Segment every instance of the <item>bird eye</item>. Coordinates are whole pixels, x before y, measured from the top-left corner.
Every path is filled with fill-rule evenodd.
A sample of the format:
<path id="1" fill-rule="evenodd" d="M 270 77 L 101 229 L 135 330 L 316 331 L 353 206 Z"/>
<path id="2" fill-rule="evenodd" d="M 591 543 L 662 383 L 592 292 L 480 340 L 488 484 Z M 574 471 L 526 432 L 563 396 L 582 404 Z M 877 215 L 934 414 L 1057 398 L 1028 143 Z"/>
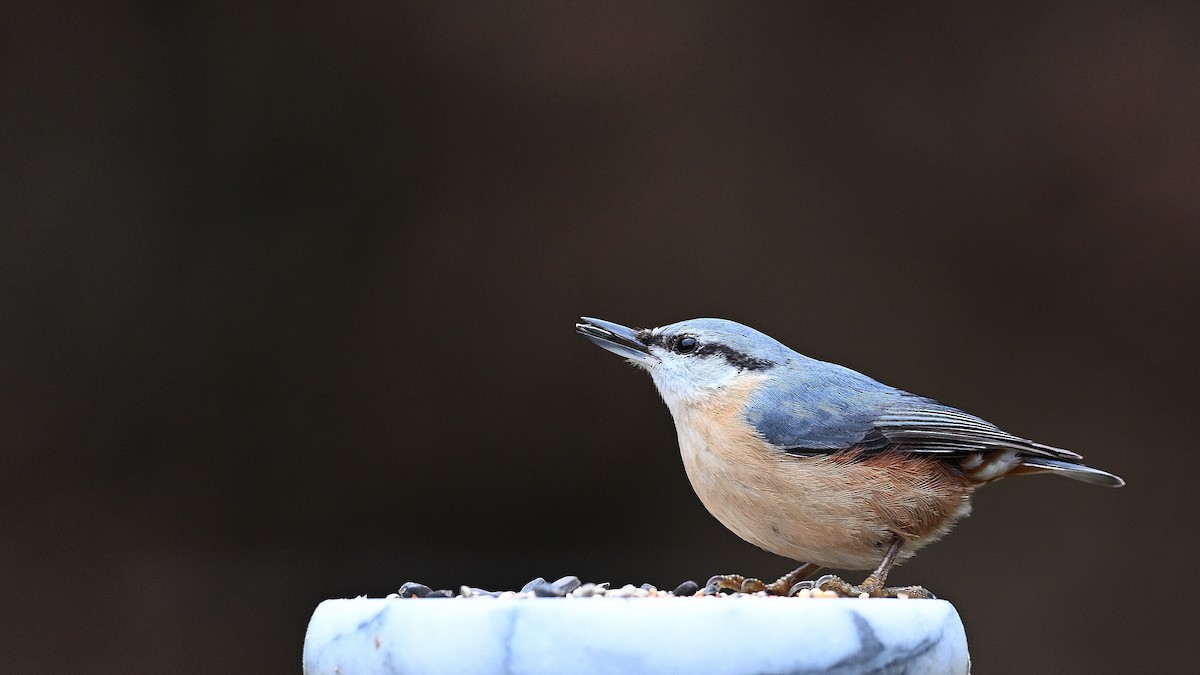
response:
<path id="1" fill-rule="evenodd" d="M 676 346 L 676 352 L 683 354 L 688 354 L 694 352 L 698 348 L 699 344 L 695 338 L 688 336 L 684 336 L 677 341 Z"/>

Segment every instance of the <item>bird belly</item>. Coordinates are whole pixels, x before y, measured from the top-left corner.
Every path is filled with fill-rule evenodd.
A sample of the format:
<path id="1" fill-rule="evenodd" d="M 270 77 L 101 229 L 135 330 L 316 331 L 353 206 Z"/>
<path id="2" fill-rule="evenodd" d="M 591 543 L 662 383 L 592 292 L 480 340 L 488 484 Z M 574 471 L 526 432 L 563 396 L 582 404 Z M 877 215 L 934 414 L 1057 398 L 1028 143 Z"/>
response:
<path id="1" fill-rule="evenodd" d="M 970 484 L 937 460 L 923 460 L 901 455 L 862 458 L 843 453 L 811 457 L 796 457 L 777 451 L 743 425 L 715 420 L 709 415 L 684 415 L 676 418 L 682 457 L 689 480 L 703 504 L 724 525 L 745 540 L 780 556 L 833 568 L 855 570 L 876 568 L 894 535 L 905 540 L 898 559 L 902 561 L 949 530 L 955 520 L 969 513 Z"/>

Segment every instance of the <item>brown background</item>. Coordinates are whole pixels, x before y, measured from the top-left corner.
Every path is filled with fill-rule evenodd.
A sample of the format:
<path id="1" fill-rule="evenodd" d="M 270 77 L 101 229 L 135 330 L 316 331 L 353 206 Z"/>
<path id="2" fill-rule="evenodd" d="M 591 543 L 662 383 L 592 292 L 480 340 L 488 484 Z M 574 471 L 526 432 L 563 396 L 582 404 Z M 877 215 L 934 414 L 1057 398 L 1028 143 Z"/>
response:
<path id="1" fill-rule="evenodd" d="M 790 564 L 738 540 L 704 512 L 682 473 L 671 420 L 647 379 L 573 334 L 579 313 L 647 326 L 705 314 L 744 320 L 801 350 L 978 413 L 1017 433 L 1074 449 L 1130 482 L 1119 492 L 1048 478 L 1014 479 L 980 492 L 973 517 L 894 575 L 896 583 L 925 583 L 956 603 L 966 624 L 978 672 L 1160 672 L 1194 665 L 1196 416 L 1200 370 L 1200 15 L 1191 3 L 1115 7 L 1084 3 L 1028 12 L 991 7 L 678 3 L 609 5 L 409 3 L 67 3 L 13 1 L 0 12 L 0 670 L 7 673 L 216 672 L 297 673 L 307 616 L 321 598 L 391 592 L 406 580 L 512 589 L 537 574 L 672 586 L 727 570 L 774 576 Z"/>

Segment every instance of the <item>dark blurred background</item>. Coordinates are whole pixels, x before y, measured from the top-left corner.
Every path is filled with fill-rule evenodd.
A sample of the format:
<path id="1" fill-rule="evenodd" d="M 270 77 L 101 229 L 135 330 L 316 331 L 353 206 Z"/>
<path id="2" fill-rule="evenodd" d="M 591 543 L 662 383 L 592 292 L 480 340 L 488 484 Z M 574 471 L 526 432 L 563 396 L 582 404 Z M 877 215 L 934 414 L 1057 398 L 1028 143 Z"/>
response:
<path id="1" fill-rule="evenodd" d="M 1194 3 L 1014 8 L 853 4 L 253 3 L 12 2 L 0 8 L 0 665 L 3 673 L 298 672 L 306 620 L 322 598 L 389 594 L 410 578 L 438 587 L 515 588 L 536 575 L 664 586 L 732 570 L 771 578 L 792 565 L 729 534 L 698 503 L 681 468 L 672 421 L 647 378 L 573 334 L 579 313 L 644 326 L 715 315 L 750 323 L 796 348 L 977 413 L 1016 433 L 1076 450 L 1130 482 L 1119 492 L 1043 477 L 1007 481 L 978 493 L 972 518 L 892 576 L 896 583 L 923 583 L 956 603 L 967 627 L 977 672 L 1160 672 L 1194 665 L 1194 596 L 1197 379 L 1200 375 L 1200 12 Z"/>

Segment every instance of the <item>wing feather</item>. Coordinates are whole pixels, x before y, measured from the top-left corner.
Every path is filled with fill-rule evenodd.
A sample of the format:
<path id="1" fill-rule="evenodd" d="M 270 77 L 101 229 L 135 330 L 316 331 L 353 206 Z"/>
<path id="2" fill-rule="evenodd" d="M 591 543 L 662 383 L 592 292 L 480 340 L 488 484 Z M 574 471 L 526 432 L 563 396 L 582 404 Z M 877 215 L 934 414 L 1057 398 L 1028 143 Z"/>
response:
<path id="1" fill-rule="evenodd" d="M 866 428 L 861 430 L 853 446 L 869 452 L 896 450 L 919 454 L 939 455 L 947 458 L 981 452 L 1012 450 L 1023 456 L 1031 456 L 1055 459 L 1081 459 L 1080 455 L 1067 450 L 1039 443 L 1011 434 L 980 418 L 929 399 L 908 394 L 896 400 L 871 419 L 864 420 Z M 819 449 L 792 447 L 785 450 L 791 454 L 816 455 Z"/>

